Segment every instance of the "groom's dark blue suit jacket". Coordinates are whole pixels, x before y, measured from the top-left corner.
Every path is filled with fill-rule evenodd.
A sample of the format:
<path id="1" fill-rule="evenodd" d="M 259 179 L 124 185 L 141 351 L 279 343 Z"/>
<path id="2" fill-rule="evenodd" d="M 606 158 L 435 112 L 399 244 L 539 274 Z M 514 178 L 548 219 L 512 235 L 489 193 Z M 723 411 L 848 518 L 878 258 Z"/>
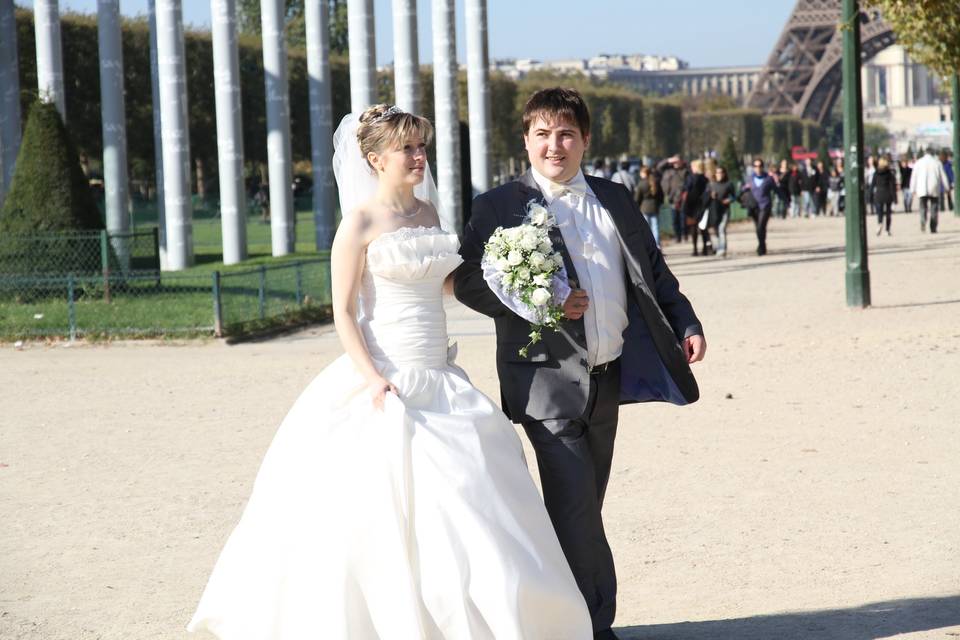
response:
<path id="1" fill-rule="evenodd" d="M 542 340 L 529 348 L 526 358 L 517 353 L 528 341 L 531 325 L 503 305 L 484 280 L 480 264 L 485 243 L 497 227 L 512 227 L 523 223 L 530 200 L 546 203 L 530 171 L 517 180 L 480 195 L 473 202 L 471 217 L 466 227 L 460 252 L 464 261 L 455 272 L 454 293 L 462 303 L 494 319 L 497 337 L 497 365 L 504 411 L 515 422 L 551 419 L 577 419 L 584 413 L 589 393 L 586 340 L 583 320 L 563 320 L 556 331 L 544 330 Z M 682 405 L 694 402 L 700 397 L 698 387 L 680 343 L 683 338 L 704 333 L 688 299 L 682 294 L 631 194 L 622 185 L 587 175 L 586 181 L 614 222 L 624 258 L 624 271 L 627 282 L 628 327 L 624 332 L 624 344 L 621 359 L 621 403 L 664 401 Z M 569 278 L 578 278 L 558 228 L 550 232 L 555 248 L 562 253 Z"/>

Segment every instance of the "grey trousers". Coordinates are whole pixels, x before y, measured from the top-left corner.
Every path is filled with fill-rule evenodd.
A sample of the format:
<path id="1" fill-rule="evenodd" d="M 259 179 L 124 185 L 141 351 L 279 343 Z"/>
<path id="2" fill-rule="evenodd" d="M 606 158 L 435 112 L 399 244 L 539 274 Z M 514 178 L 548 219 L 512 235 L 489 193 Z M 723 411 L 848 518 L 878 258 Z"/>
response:
<path id="1" fill-rule="evenodd" d="M 619 360 L 611 363 L 605 372 L 591 375 L 589 397 L 583 415 L 575 419 L 551 419 L 522 423 L 536 453 L 546 507 L 562 548 L 590 612 L 595 632 L 610 629 L 615 617 L 617 587 L 613 557 L 604 532 L 601 510 L 611 466 L 619 411 L 620 365 Z"/>
<path id="2" fill-rule="evenodd" d="M 920 212 L 921 230 L 925 230 L 929 211 L 929 225 L 931 233 L 937 233 L 939 210 L 939 199 L 936 197 L 921 196 L 919 199 Z"/>

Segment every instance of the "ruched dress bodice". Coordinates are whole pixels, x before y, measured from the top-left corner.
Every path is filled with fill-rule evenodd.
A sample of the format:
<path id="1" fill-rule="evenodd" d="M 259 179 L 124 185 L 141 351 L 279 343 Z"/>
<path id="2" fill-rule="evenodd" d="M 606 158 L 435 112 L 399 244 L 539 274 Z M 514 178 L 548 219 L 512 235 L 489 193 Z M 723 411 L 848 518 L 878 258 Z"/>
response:
<path id="1" fill-rule="evenodd" d="M 436 368 L 448 363 L 448 342 L 442 296 L 443 280 L 463 261 L 458 254 L 458 237 L 454 234 L 445 232 L 437 227 L 404 227 L 383 234 L 369 244 L 361 285 L 359 323 L 370 353 L 375 360 L 387 362 L 398 368 L 409 367 Z"/>

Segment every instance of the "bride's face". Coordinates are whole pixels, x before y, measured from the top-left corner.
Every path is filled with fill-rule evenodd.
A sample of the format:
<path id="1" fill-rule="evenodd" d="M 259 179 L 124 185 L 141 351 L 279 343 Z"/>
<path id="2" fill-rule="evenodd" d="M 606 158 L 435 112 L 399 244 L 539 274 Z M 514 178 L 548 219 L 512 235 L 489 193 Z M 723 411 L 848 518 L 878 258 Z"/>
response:
<path id="1" fill-rule="evenodd" d="M 371 163 L 377 171 L 379 178 L 394 184 L 417 185 L 423 181 L 426 162 L 426 144 L 422 137 L 415 135 L 407 140 L 401 148 L 386 150 L 378 154 L 371 154 Z"/>

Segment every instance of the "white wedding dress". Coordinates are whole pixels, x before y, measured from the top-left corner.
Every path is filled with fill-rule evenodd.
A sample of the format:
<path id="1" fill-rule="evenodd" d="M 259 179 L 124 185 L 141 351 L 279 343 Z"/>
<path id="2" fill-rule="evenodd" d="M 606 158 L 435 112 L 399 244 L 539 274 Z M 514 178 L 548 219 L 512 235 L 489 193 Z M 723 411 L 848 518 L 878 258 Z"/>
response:
<path id="1" fill-rule="evenodd" d="M 582 640 L 592 638 L 591 620 L 524 461 L 520 440 L 505 415 L 470 383 L 465 373 L 453 363 L 448 344 L 441 289 L 444 278 L 460 263 L 457 236 L 435 228 L 415 227 L 385 233 L 369 245 L 361 289 L 361 328 L 372 357 L 401 395 L 388 394 L 383 412 L 374 409 L 364 381 L 345 354 L 322 371 L 303 392 L 281 425 L 261 467 L 245 512 L 222 552 L 188 629 L 207 630 L 227 640 L 419 640 Z"/>

